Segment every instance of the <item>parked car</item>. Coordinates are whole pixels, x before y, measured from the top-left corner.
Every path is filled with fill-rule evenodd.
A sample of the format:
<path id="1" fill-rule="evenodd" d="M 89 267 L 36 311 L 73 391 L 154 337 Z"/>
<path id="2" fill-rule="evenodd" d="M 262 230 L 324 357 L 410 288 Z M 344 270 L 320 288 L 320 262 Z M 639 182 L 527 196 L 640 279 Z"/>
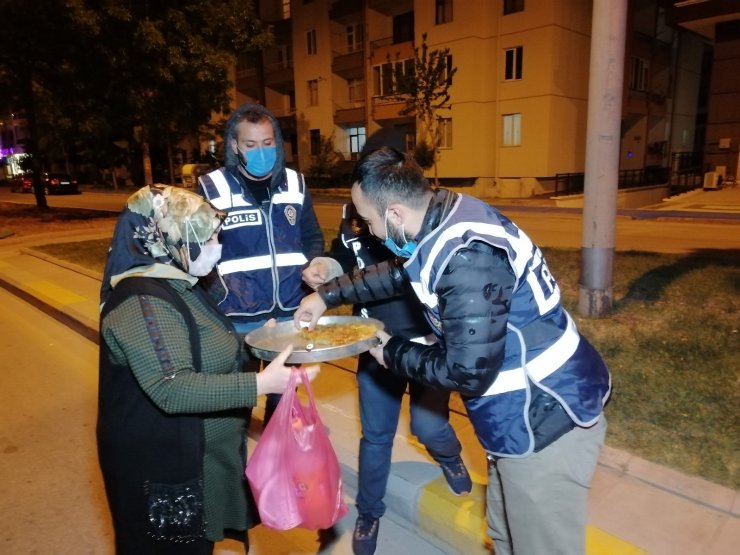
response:
<path id="1" fill-rule="evenodd" d="M 43 172 L 41 175 L 41 181 L 45 195 L 58 194 L 75 194 L 79 193 L 77 180 L 69 174 L 54 172 Z M 10 180 L 12 192 L 29 193 L 33 193 L 33 177 L 31 173 L 17 175 Z"/>
<path id="2" fill-rule="evenodd" d="M 11 192 L 26 193 L 32 193 L 33 191 L 32 174 L 19 174 L 10 178 L 9 177 L 10 188 Z"/>
<path id="3" fill-rule="evenodd" d="M 54 173 L 44 172 L 41 177 L 45 195 L 54 194 L 62 194 L 66 193 L 71 194 L 78 194 L 79 192 L 77 180 L 69 174 L 61 173 Z"/>

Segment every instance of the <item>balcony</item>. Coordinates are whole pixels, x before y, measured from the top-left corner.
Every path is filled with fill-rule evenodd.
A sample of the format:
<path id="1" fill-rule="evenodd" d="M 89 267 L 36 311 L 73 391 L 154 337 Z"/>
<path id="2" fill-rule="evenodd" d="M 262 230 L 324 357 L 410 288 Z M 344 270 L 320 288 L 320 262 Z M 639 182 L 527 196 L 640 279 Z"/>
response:
<path id="1" fill-rule="evenodd" d="M 235 81 L 235 86 L 236 90 L 245 95 L 254 98 L 259 98 L 261 93 L 260 88 L 259 81 L 256 68 L 251 67 L 237 70 Z"/>
<path id="2" fill-rule="evenodd" d="M 334 114 L 334 121 L 335 125 L 344 126 L 356 125 L 363 126 L 366 124 L 366 112 L 364 103 L 355 103 L 355 106 L 349 107 L 336 107 Z"/>
<path id="3" fill-rule="evenodd" d="M 396 61 L 414 58 L 414 48 L 413 41 L 407 41 L 399 43 L 393 43 L 392 36 L 387 38 L 376 40 L 371 43 L 370 65 L 376 65 L 385 63 L 391 61 Z"/>
<path id="4" fill-rule="evenodd" d="M 413 0 L 367 0 L 368 8 L 378 12 L 386 16 L 390 17 L 409 12 L 413 10 Z"/>
<path id="5" fill-rule="evenodd" d="M 332 72 L 346 80 L 353 79 L 362 79 L 364 76 L 364 49 L 360 48 L 350 52 L 334 51 L 332 61 Z"/>
<path id="6" fill-rule="evenodd" d="M 710 2 L 674 2 L 668 13 L 669 23 L 675 24 L 690 30 L 709 39 L 714 41 L 716 26 L 722 23 L 736 21 L 738 17 L 738 8 L 736 0 L 714 0 Z"/>
<path id="7" fill-rule="evenodd" d="M 403 115 L 399 113 L 405 106 L 405 102 L 396 98 L 382 97 L 373 97 L 372 102 L 372 119 L 378 122 L 398 122 L 413 121 L 414 117 L 411 115 Z"/>
<path id="8" fill-rule="evenodd" d="M 343 22 L 344 19 L 362 13 L 362 0 L 337 0 L 330 5 L 329 16 L 331 20 Z"/>
<path id="9" fill-rule="evenodd" d="M 294 89 L 294 84 L 293 65 L 289 62 L 266 64 L 264 68 L 264 76 L 265 86 L 283 94 L 287 94 Z"/>

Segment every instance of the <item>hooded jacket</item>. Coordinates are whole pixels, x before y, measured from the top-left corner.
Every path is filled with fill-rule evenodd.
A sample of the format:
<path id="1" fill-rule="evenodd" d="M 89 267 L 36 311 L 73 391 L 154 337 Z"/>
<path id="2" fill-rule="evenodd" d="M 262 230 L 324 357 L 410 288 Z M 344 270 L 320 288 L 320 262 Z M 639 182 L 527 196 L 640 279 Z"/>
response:
<path id="1" fill-rule="evenodd" d="M 237 321 L 248 322 L 289 315 L 296 309 L 302 297 L 310 291 L 301 279 L 301 271 L 309 260 L 324 253 L 323 234 L 318 223 L 303 175 L 285 167 L 284 147 L 278 121 L 263 105 L 247 104 L 237 109 L 227 123 L 225 145 L 225 166 L 199 178 L 198 192 L 218 208 L 228 213 L 219 236 L 222 247 L 222 257 L 217 267 L 217 275 L 212 274 L 207 281 L 209 291 L 225 314 Z M 250 191 L 240 170 L 240 155 L 233 150 L 231 142 L 236 136 L 237 125 L 249 110 L 269 119 L 275 134 L 276 160 L 269 182 L 269 198 L 261 204 Z"/>

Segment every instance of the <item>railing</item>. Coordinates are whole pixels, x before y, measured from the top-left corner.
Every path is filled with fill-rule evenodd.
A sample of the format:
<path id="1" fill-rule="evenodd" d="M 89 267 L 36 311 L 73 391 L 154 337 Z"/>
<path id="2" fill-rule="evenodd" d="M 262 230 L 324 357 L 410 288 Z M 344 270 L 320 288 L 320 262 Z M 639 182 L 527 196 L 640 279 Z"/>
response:
<path id="1" fill-rule="evenodd" d="M 662 184 L 667 183 L 669 179 L 667 167 L 649 166 L 641 169 L 620 170 L 618 177 L 618 188 L 623 189 Z M 582 194 L 584 191 L 584 173 L 559 173 L 555 175 L 555 195 L 572 194 Z"/>
<path id="2" fill-rule="evenodd" d="M 554 195 L 573 194 L 583 193 L 584 187 L 584 173 L 559 173 L 555 175 L 555 186 Z"/>

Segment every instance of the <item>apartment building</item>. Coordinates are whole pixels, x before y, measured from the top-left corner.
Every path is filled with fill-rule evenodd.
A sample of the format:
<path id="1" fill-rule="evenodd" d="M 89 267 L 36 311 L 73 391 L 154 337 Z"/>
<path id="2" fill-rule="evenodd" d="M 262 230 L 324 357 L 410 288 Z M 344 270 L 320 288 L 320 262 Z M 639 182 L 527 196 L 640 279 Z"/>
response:
<path id="1" fill-rule="evenodd" d="M 672 23 L 678 27 L 690 31 L 681 36 L 700 37 L 713 46 L 705 51 L 704 64 L 709 70 L 702 79 L 700 89 L 705 109 L 700 115 L 698 147 L 703 153 L 703 167 L 715 180 L 736 181 L 740 171 L 740 3 L 735 0 L 684 0 L 674 2 L 671 14 Z"/>
<path id="2" fill-rule="evenodd" d="M 449 48 L 451 67 L 459 68 L 452 83 L 450 109 L 438 112 L 442 120 L 437 170 L 442 184 L 476 187 L 487 192 L 505 182 L 533 193 L 538 182 L 560 173 L 583 171 L 591 14 L 591 0 L 462 1 L 456 0 L 295 0 L 291 2 L 261 0 L 260 17 L 275 24 L 276 45 L 262 53 L 263 88 L 257 82 L 258 62 L 248 70 L 238 68 L 237 100 L 262 99 L 295 133 L 291 145 L 294 165 L 307 172 L 320 146 L 321 138 L 330 139 L 347 166 L 357 157 L 366 136 L 381 127 L 393 127 L 405 134 L 410 149 L 416 140 L 415 118 L 399 114 L 404 105 L 394 94 L 394 71 L 413 71 L 414 47 L 421 44 L 424 33 L 430 50 Z M 277 81 L 278 68 L 286 78 Z M 292 68 L 293 83 L 287 78 Z"/>

